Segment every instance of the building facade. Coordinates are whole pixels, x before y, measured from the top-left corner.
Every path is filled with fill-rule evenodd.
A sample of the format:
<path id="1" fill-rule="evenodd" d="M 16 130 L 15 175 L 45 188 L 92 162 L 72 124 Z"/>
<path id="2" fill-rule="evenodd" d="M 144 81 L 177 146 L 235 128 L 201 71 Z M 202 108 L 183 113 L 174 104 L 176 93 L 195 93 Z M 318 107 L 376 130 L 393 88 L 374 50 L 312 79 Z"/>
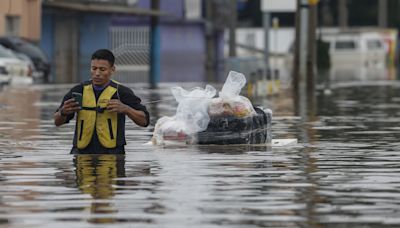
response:
<path id="1" fill-rule="evenodd" d="M 41 46 L 53 62 L 53 82 L 62 83 L 78 82 L 90 78 L 90 57 L 94 50 L 101 48 L 110 48 L 116 56 L 117 73 L 116 79 L 122 82 L 149 82 L 151 38 L 151 18 L 158 17 L 159 36 L 157 43 L 159 49 L 160 69 L 159 82 L 181 82 L 206 81 L 205 72 L 207 53 L 206 37 L 208 32 L 204 17 L 204 1 L 194 0 L 178 0 L 160 1 L 158 10 L 152 9 L 150 0 L 121 0 L 117 1 L 75 0 L 56 0 L 48 1 L 44 0 L 42 12 L 42 33 Z M 212 35 L 218 41 L 213 49 L 215 56 L 223 57 L 223 29 Z"/>
<path id="2" fill-rule="evenodd" d="M 0 0 L 0 36 L 19 36 L 27 39 L 37 43 L 41 40 L 41 0 Z"/>

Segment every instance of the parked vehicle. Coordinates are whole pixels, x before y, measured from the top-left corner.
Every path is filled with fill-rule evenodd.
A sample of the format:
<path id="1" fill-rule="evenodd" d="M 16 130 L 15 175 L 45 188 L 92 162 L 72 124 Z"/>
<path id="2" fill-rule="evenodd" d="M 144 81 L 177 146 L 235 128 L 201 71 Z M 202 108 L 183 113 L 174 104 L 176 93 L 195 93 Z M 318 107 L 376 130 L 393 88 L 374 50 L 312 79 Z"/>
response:
<path id="1" fill-rule="evenodd" d="M 26 55 L 30 58 L 34 65 L 36 70 L 41 73 L 34 75 L 36 77 L 43 77 L 44 82 L 49 82 L 50 67 L 50 63 L 47 56 L 45 54 L 39 47 L 33 44 L 28 41 L 18 37 L 9 37 L 0 37 L 0 44 L 5 47 L 15 51 Z"/>
<path id="2" fill-rule="evenodd" d="M 0 82 L 4 84 L 4 83 L 21 84 L 21 83 L 25 84 L 29 84 L 33 82 L 32 75 L 32 70 L 28 63 L 21 60 L 15 55 L 12 51 L 0 46 Z"/>
<path id="3" fill-rule="evenodd" d="M 379 31 L 359 30 L 339 31 L 341 30 L 330 30 L 322 32 L 321 39 L 328 44 L 330 63 L 329 77 L 330 81 L 346 81 L 369 80 L 379 80 L 388 78 L 387 62 L 388 58 L 388 52 L 383 35 Z M 292 45 L 287 56 L 286 65 L 290 68 L 292 67 L 293 59 L 293 45 Z"/>
<path id="4" fill-rule="evenodd" d="M 323 35 L 323 40 L 329 43 L 329 51 L 331 62 L 331 79 L 344 79 L 344 77 L 356 79 L 382 79 L 386 76 L 385 73 L 387 58 L 387 52 L 384 41 L 382 36 L 376 32 L 368 32 L 347 32 L 332 34 L 327 34 Z"/>
<path id="5" fill-rule="evenodd" d="M 0 60 L 0 85 L 7 84 L 9 84 L 11 80 L 11 75 L 9 75 L 7 70 L 6 69 L 6 68 L 2 62 L 1 58 Z"/>
<path id="6" fill-rule="evenodd" d="M 31 73 L 31 75 L 34 79 L 43 78 L 44 75 L 42 71 L 38 71 L 35 66 L 31 59 L 25 54 L 18 52 L 13 51 L 14 55 L 19 59 L 29 65 Z"/>

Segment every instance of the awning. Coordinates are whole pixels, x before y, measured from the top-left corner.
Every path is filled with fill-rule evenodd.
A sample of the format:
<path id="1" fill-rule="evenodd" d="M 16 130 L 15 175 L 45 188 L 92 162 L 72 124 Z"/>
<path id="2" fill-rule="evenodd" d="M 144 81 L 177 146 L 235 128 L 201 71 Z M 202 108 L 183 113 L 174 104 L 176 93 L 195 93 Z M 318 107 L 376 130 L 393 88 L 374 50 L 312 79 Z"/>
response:
<path id="1" fill-rule="evenodd" d="M 83 3 L 75 2 L 61 2 L 51 1 L 43 2 L 43 5 L 48 7 L 59 8 L 78 11 L 87 12 L 110 13 L 130 14 L 140 16 L 167 16 L 168 13 L 160 11 L 153 10 L 134 7 L 121 6 L 117 5 L 103 4 Z"/>

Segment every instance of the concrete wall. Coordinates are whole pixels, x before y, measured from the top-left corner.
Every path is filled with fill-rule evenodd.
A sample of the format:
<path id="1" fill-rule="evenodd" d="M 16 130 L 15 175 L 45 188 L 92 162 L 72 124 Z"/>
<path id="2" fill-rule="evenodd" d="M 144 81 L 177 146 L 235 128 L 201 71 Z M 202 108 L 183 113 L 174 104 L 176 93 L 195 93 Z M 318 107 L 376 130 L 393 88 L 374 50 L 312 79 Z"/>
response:
<path id="1" fill-rule="evenodd" d="M 6 16 L 15 16 L 20 18 L 20 22 L 19 29 L 16 35 L 26 38 L 35 42 L 39 42 L 41 37 L 41 0 L 0 0 L 0 36 L 8 35 L 6 29 Z"/>
<path id="2" fill-rule="evenodd" d="M 52 67 L 51 74 L 48 79 L 52 82 L 55 81 L 55 77 L 54 68 L 55 64 L 54 57 L 54 18 L 53 14 L 48 14 L 50 13 L 43 12 L 42 17 L 42 32 L 39 46 L 40 46 L 49 58 Z"/>
<path id="3" fill-rule="evenodd" d="M 90 79 L 90 72 L 91 54 L 98 49 L 104 48 L 108 48 L 109 40 L 110 16 L 111 15 L 105 14 L 88 13 L 83 15 L 80 23 L 79 32 L 79 69 L 79 80 L 84 81 Z"/>
<path id="4" fill-rule="evenodd" d="M 70 33 L 77 33 L 77 52 L 73 53 L 77 60 L 68 57 L 66 53 L 71 48 L 61 51 L 55 34 L 60 23 L 56 23 L 69 11 L 48 7 L 44 7 L 42 24 L 43 28 L 41 46 L 52 60 L 53 72 L 52 82 L 76 82 L 85 80 L 89 78 L 90 68 L 90 59 L 91 55 L 96 49 L 109 47 L 109 28 L 117 26 L 137 26 L 141 27 L 145 26 L 149 26 L 149 16 L 137 16 L 122 14 L 110 14 L 74 12 L 76 19 L 80 19 L 76 29 L 69 29 Z M 160 26 L 161 32 L 160 42 L 161 54 L 161 69 L 160 82 L 180 82 L 205 81 L 205 67 L 206 51 L 205 42 L 204 25 L 202 21 L 190 21 L 182 20 L 184 16 L 184 7 L 183 0 L 171 0 L 168 4 L 162 1 L 161 10 L 169 12 L 176 16 L 161 18 Z M 223 57 L 223 42 L 222 35 L 216 49 L 218 59 Z M 148 9 L 151 1 L 143 0 L 138 1 L 138 7 Z M 77 70 L 67 74 L 65 70 L 68 66 L 74 68 L 76 63 Z M 58 53 L 64 53 L 65 58 L 61 57 Z M 60 36 L 60 42 L 63 42 Z M 59 59 L 65 61 L 56 61 Z"/>
<path id="5" fill-rule="evenodd" d="M 108 47 L 108 34 L 110 22 L 110 15 L 98 13 L 84 13 L 65 10 L 51 9 L 44 8 L 42 19 L 42 37 L 40 45 L 51 60 L 52 68 L 52 73 L 50 81 L 57 83 L 67 83 L 84 81 L 90 79 L 90 61 L 91 55 L 95 50 Z"/>
<path id="6" fill-rule="evenodd" d="M 169 16 L 161 17 L 160 20 L 160 56 L 161 65 L 160 68 L 160 82 L 196 82 L 205 80 L 205 61 L 206 57 L 205 36 L 204 25 L 201 21 L 189 20 L 185 20 L 185 0 L 170 0 L 168 1 L 160 1 L 160 11 L 169 13 Z M 112 20 L 112 26 L 131 26 L 146 25 L 150 26 L 148 17 L 126 16 L 114 16 Z M 149 9 L 151 1 L 145 0 L 139 0 L 137 6 L 141 8 Z M 221 48 L 220 52 L 223 53 Z"/>
<path id="7" fill-rule="evenodd" d="M 163 24 L 161 27 L 161 73 L 160 82 L 182 82 L 205 81 L 205 61 L 206 55 L 205 51 L 204 28 L 202 24 Z"/>

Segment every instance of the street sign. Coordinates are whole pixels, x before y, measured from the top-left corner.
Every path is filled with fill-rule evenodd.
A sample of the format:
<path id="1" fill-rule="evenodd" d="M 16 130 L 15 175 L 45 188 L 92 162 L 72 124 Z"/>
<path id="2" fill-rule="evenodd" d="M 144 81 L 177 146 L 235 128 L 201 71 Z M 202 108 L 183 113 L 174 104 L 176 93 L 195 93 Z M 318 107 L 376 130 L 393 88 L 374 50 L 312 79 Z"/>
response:
<path id="1" fill-rule="evenodd" d="M 295 0 L 262 0 L 261 3 L 261 10 L 264 12 L 292 12 L 296 11 L 297 1 Z M 313 0 L 309 0 L 311 1 Z"/>

